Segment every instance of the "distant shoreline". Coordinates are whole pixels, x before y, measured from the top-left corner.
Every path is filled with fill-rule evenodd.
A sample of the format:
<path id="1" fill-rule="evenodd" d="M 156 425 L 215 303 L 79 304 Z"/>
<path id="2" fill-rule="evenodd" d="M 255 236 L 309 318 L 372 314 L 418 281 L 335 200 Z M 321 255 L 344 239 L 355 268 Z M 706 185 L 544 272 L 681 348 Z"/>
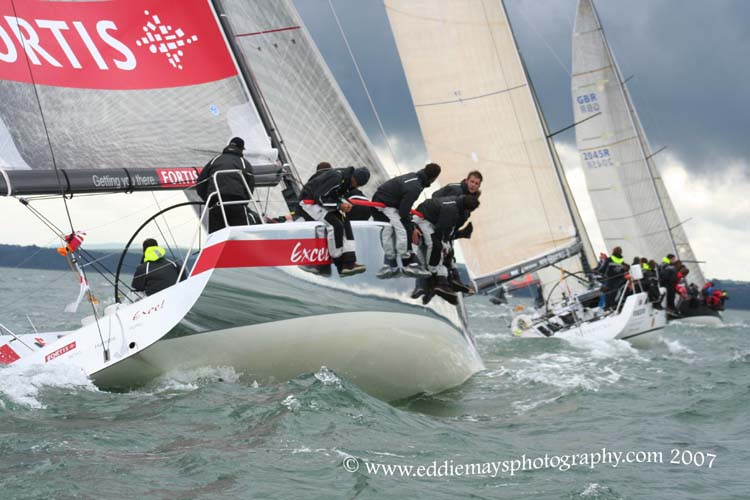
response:
<path id="1" fill-rule="evenodd" d="M 67 260 L 57 252 L 55 248 L 38 247 L 34 245 L 26 246 L 0 244 L 0 267 L 28 269 L 53 270 L 68 270 L 69 266 Z M 99 249 L 86 252 L 86 262 L 96 260 L 92 267 L 114 272 L 123 249 Z M 130 249 L 123 263 L 122 272 L 132 274 L 139 263 L 141 257 L 140 252 Z"/>

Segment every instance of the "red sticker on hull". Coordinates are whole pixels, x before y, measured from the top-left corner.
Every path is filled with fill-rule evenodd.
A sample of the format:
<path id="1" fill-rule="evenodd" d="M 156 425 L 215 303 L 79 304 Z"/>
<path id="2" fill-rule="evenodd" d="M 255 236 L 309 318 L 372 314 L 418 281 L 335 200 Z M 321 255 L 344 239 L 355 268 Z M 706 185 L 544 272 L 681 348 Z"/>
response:
<path id="1" fill-rule="evenodd" d="M 76 342 L 74 341 L 56 350 L 45 356 L 45 363 L 46 363 L 76 348 Z"/>
<path id="2" fill-rule="evenodd" d="M 264 267 L 298 265 L 319 265 L 330 264 L 331 260 L 327 248 L 327 241 L 323 239 L 310 238 L 310 239 L 276 240 L 235 240 L 223 242 L 204 249 L 192 274 L 196 275 L 208 270 L 216 268 Z"/>
<path id="3" fill-rule="evenodd" d="M 62 87 L 121 90 L 166 88 L 200 84 L 220 80 L 236 75 L 237 71 L 215 16 L 207 0 L 124 0 L 81 2 L 54 2 L 39 0 L 0 0 L 0 79 Z"/>
<path id="4" fill-rule="evenodd" d="M 21 357 L 7 344 L 4 345 L 0 347 L 0 364 L 4 364 L 6 365 L 11 364 Z"/>

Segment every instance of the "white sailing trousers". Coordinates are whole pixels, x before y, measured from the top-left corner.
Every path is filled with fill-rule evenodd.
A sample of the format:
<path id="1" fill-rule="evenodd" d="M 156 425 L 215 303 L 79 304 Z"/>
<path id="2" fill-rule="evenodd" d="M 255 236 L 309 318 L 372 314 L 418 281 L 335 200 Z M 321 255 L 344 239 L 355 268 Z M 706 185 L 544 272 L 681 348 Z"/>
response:
<path id="1" fill-rule="evenodd" d="M 356 246 L 351 231 L 346 228 L 344 223 L 338 223 L 339 227 L 335 227 L 331 224 L 329 214 L 335 214 L 335 209 L 330 210 L 317 204 L 300 204 L 301 208 L 316 221 L 321 221 L 326 225 L 327 231 L 328 250 L 332 259 L 338 259 L 342 257 L 344 253 L 355 252 Z"/>
<path id="2" fill-rule="evenodd" d="M 407 232 L 401 220 L 398 210 L 392 207 L 377 208 L 382 213 L 386 216 L 390 224 L 384 228 L 381 234 L 381 240 L 385 254 L 385 259 L 393 264 L 396 259 L 396 255 L 400 256 L 403 261 L 410 258 L 410 254 L 407 237 L 408 238 Z"/>
<path id="3" fill-rule="evenodd" d="M 434 241 L 433 237 L 435 232 L 434 224 L 418 216 L 414 216 L 413 220 L 420 230 L 423 236 L 422 248 L 423 252 L 423 260 L 429 272 L 441 277 L 448 277 L 448 272 L 446 267 L 444 264 L 444 260 L 442 255 L 443 245 L 442 241 Z M 430 265 L 430 259 L 435 245 L 441 245 L 441 256 L 437 265 Z"/>

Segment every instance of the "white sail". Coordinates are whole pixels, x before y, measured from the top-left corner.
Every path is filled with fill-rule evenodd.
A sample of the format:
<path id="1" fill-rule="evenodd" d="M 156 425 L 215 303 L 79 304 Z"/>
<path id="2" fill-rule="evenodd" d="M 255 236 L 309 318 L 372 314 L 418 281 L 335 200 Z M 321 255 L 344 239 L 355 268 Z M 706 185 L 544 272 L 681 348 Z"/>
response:
<path id="1" fill-rule="evenodd" d="M 576 253 L 582 245 L 589 247 L 587 236 L 576 229 L 575 208 L 566 198 L 564 179 L 547 136 L 547 131 L 519 53 L 502 3 L 495 0 L 387 0 L 385 4 L 429 156 L 443 167 L 440 182 L 457 182 L 475 168 L 484 175 L 480 208 L 472 216 L 475 239 L 462 241 L 462 248 L 469 271 L 477 281 L 491 277 L 497 280 L 510 269 L 522 273 L 553 261 L 547 256 L 562 252 L 556 259 Z"/>
<path id="2" fill-rule="evenodd" d="M 575 29 L 573 37 L 572 87 L 575 121 L 601 114 L 576 126 L 576 136 L 589 191 L 604 240 L 609 250 L 619 245 L 627 259 L 639 256 L 659 260 L 668 253 L 673 253 L 686 262 L 691 271 L 690 280 L 702 285 L 704 279 L 686 235 L 662 180 L 654 163 L 649 145 L 621 74 L 607 42 L 593 3 L 589 0 L 579 0 Z"/>
<path id="3" fill-rule="evenodd" d="M 243 57 L 250 67 L 277 126 L 283 133 L 284 143 L 303 183 L 308 179 L 319 162 L 326 161 L 339 168 L 350 165 L 370 167 L 372 178 L 364 190 L 370 192 L 388 177 L 363 130 L 290 0 L 224 0 L 223 4 L 237 44 Z"/>

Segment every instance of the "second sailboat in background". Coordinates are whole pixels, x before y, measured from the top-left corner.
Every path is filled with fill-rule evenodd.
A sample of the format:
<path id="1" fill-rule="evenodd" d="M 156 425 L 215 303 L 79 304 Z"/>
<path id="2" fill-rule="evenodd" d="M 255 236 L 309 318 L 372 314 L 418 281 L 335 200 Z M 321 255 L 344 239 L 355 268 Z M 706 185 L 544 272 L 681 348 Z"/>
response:
<path id="1" fill-rule="evenodd" d="M 538 272 L 545 305 L 536 312 L 515 322 L 517 336 L 605 336 L 609 338 L 644 338 L 645 334 L 657 331 L 665 325 L 664 312 L 653 309 L 644 292 L 637 289 L 604 317 L 579 300 L 579 294 L 591 292 L 588 275 L 593 252 L 518 49 L 503 4 L 497 1 L 441 0 L 420 1 L 388 0 L 385 4 L 430 159 L 443 165 L 445 181 L 458 180 L 471 170 L 481 170 L 484 177 L 480 209 L 471 216 L 475 231 L 471 240 L 463 240 L 461 247 L 468 270 L 479 291 L 491 293 L 506 282 L 532 272 Z"/>

